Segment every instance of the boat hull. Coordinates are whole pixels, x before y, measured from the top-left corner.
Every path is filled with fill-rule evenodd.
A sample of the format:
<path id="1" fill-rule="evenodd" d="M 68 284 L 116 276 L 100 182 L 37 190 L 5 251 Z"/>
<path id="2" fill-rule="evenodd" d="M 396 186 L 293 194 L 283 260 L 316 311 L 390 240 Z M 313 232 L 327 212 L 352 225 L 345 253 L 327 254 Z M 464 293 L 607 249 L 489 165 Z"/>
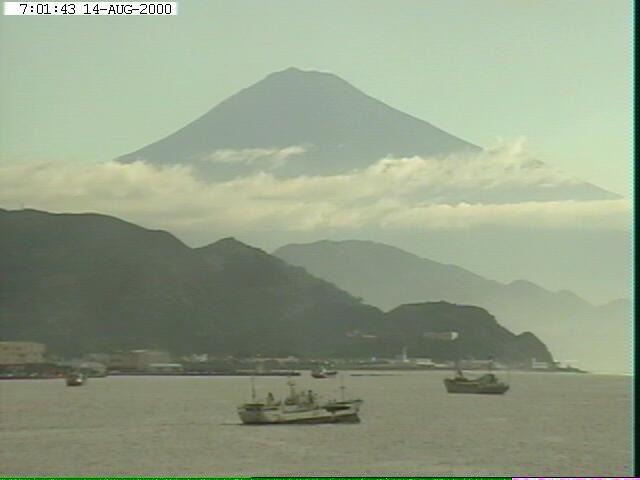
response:
<path id="1" fill-rule="evenodd" d="M 360 419 L 358 414 L 360 403 L 349 405 L 345 405 L 334 407 L 321 407 L 305 410 L 288 410 L 284 408 L 278 407 L 244 406 L 238 408 L 238 413 L 243 424 L 252 425 L 272 425 L 295 424 L 319 424 L 342 423 L 359 423 Z"/>
<path id="2" fill-rule="evenodd" d="M 67 380 L 66 383 L 67 386 L 83 386 L 85 383 L 85 381 L 81 380 Z"/>
<path id="3" fill-rule="evenodd" d="M 241 416 L 242 423 L 248 425 L 281 425 L 324 424 L 351 423 L 351 424 L 360 423 L 360 419 L 358 413 L 350 413 L 352 414 L 328 415 L 314 417 L 292 418 L 269 418 L 253 416 L 245 417 Z"/>
<path id="4" fill-rule="evenodd" d="M 311 374 L 312 377 L 318 379 L 333 377 L 337 375 L 337 371 L 312 371 Z"/>

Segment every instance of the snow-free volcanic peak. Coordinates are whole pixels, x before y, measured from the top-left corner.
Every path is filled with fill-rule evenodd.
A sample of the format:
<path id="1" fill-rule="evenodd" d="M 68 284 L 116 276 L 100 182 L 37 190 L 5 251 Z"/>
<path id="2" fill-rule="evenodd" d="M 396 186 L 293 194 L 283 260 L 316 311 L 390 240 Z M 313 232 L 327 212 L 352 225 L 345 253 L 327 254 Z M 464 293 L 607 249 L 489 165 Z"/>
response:
<path id="1" fill-rule="evenodd" d="M 206 164 L 213 177 L 222 180 L 262 170 L 269 170 L 278 177 L 292 177 L 302 175 L 327 175 L 343 173 L 365 167 L 386 156 L 427 156 L 469 151 L 480 151 L 479 147 L 451 135 L 426 122 L 399 111 L 369 96 L 334 74 L 289 68 L 271 74 L 255 84 L 226 99 L 199 118 L 176 132 L 154 143 L 119 158 L 123 162 L 141 160 L 153 164 Z M 243 150 L 248 160 L 241 159 Z"/>

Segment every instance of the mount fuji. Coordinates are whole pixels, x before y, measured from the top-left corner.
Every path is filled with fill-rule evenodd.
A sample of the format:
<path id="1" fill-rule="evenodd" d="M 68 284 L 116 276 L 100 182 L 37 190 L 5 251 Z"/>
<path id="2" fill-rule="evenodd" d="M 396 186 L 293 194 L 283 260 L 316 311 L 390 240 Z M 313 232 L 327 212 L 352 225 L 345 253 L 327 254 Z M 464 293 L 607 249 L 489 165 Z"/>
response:
<path id="1" fill-rule="evenodd" d="M 416 158 L 448 162 L 455 171 L 471 168 L 465 158 L 473 159 L 484 152 L 482 148 L 444 131 L 425 121 L 402 112 L 364 93 L 334 74 L 290 68 L 272 74 L 223 101 L 199 118 L 168 136 L 117 159 L 125 163 L 140 161 L 159 166 L 179 164 L 191 166 L 198 175 L 208 180 L 225 181 L 265 172 L 279 179 L 307 176 L 326 176 L 345 175 L 365 170 L 383 159 Z M 447 202 L 502 203 L 533 201 L 589 200 L 613 199 L 619 196 L 588 183 L 574 180 L 550 183 L 545 175 L 540 175 L 547 167 L 537 159 L 525 159 L 516 164 L 520 183 L 497 185 L 490 177 L 484 184 L 461 188 L 437 185 L 420 200 L 424 201 L 436 198 Z M 475 168 L 485 172 L 484 167 L 475 163 Z"/>

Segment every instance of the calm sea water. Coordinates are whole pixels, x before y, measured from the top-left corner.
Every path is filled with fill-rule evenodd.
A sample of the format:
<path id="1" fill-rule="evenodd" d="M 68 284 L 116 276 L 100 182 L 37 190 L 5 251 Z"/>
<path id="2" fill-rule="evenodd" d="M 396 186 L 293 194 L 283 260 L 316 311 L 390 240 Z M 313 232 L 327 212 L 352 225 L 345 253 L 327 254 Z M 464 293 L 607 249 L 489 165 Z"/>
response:
<path id="1" fill-rule="evenodd" d="M 68 388 L 62 380 L 0 381 L 0 474 L 49 476 L 98 475 L 124 476 L 129 475 L 307 475 L 558 476 L 627 476 L 632 474 L 631 377 L 569 374 L 511 374 L 512 389 L 505 396 L 455 395 L 445 393 L 442 372 L 413 372 L 384 376 L 343 376 L 349 394 L 365 399 L 360 425 L 241 426 L 234 407 L 249 398 L 250 382 L 247 377 L 112 377 L 90 380 L 86 387 Z M 338 379 L 313 380 L 306 373 L 296 380 L 300 388 L 310 388 L 329 397 L 337 395 Z M 286 394 L 286 378 L 256 378 L 257 393 Z"/>

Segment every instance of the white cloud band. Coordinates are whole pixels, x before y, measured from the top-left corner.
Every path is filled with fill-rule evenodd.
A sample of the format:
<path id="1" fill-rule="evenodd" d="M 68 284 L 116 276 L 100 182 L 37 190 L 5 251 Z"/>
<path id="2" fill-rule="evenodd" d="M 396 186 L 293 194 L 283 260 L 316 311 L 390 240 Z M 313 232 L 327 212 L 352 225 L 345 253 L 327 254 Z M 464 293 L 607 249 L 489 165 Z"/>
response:
<path id="1" fill-rule="evenodd" d="M 627 229 L 630 223 L 630 204 L 624 199 L 592 201 L 533 201 L 513 203 L 472 203 L 455 200 L 451 192 L 478 191 L 526 185 L 571 186 L 575 181 L 512 152 L 494 151 L 469 159 L 425 159 L 420 157 L 381 160 L 364 170 L 336 176 L 280 179 L 265 173 L 220 183 L 201 181 L 188 166 L 155 167 L 139 162 L 128 164 L 113 162 L 98 163 L 42 162 L 0 164 L 0 204 L 5 208 L 28 207 L 51 211 L 93 211 L 122 217 L 132 221 L 164 228 L 179 234 L 194 231 L 205 232 L 210 226 L 235 232 L 268 230 L 309 231 L 324 229 L 374 227 L 394 229 L 460 229 L 486 225 L 544 228 Z"/>

